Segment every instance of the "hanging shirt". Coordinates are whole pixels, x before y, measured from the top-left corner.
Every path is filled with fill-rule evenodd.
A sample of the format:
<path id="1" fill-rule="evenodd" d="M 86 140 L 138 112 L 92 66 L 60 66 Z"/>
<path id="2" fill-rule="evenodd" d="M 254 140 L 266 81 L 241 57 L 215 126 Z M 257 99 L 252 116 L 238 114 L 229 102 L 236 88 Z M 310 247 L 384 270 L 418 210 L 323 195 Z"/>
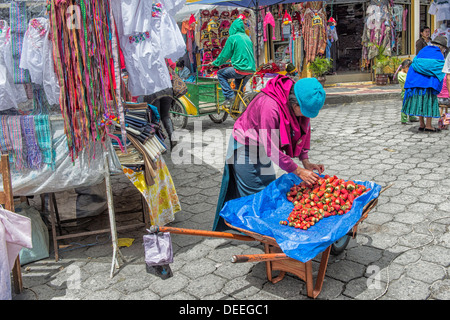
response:
<path id="1" fill-rule="evenodd" d="M 29 23 L 28 28 L 25 34 L 22 49 L 22 53 L 19 67 L 29 71 L 31 82 L 42 86 L 46 95 L 49 104 L 58 104 L 60 88 L 54 69 L 52 50 L 52 42 L 49 38 L 49 21 L 45 18 L 32 18 Z"/>
<path id="2" fill-rule="evenodd" d="M 15 84 L 12 75 L 12 64 L 11 43 L 10 30 L 7 22 L 3 20 L 0 20 L 0 111 L 6 110 L 12 108 L 18 108 L 17 103 L 26 101 L 27 99 L 23 85 Z"/>
<path id="3" fill-rule="evenodd" d="M 149 95 L 168 88 L 172 88 L 169 72 L 166 66 L 165 59 L 166 58 L 176 61 L 185 54 L 186 46 L 181 32 L 173 17 L 177 11 L 179 11 L 184 4 L 186 0 L 162 0 L 158 2 L 145 1 L 139 2 L 141 10 L 137 12 L 128 10 L 123 10 L 123 2 L 131 2 L 127 0 L 118 0 L 111 3 L 120 39 L 120 43 L 129 77 L 128 82 L 128 89 L 133 96 Z M 134 16 L 137 22 L 130 28 L 129 23 Z M 146 15 L 149 11 L 151 14 L 144 18 L 139 15 Z M 130 30 L 135 31 L 129 34 Z"/>
<path id="4" fill-rule="evenodd" d="M 433 1 L 430 6 L 427 14 L 436 15 L 436 19 L 438 22 L 448 20 L 450 20 L 450 1 L 448 0 L 436 0 L 438 1 Z"/>

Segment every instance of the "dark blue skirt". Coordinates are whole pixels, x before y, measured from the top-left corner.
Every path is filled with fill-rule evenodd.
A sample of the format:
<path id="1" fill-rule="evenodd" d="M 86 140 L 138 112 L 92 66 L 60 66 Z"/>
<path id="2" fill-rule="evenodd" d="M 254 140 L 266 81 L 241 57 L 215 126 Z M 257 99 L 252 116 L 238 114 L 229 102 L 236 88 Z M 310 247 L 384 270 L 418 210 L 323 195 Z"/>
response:
<path id="1" fill-rule="evenodd" d="M 222 217 L 219 215 L 225 203 L 230 200 L 251 195 L 259 192 L 276 179 L 276 176 L 272 161 L 267 156 L 263 147 L 253 146 L 246 146 L 239 143 L 231 136 L 227 152 L 220 193 L 216 210 L 215 220 L 213 226 L 213 231 L 222 231 L 230 228 L 225 225 Z"/>

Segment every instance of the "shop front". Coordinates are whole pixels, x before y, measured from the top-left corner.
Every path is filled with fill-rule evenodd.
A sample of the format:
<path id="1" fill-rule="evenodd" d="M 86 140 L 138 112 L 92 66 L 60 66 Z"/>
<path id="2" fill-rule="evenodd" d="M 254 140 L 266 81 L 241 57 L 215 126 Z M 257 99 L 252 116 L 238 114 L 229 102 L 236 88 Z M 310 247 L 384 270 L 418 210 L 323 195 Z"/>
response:
<path id="1" fill-rule="evenodd" d="M 438 14 L 433 10 L 430 0 L 332 0 L 328 1 L 314 1 L 293 3 L 287 2 L 259 7 L 256 14 L 253 9 L 249 22 L 249 33 L 255 45 L 255 56 L 259 57 L 258 66 L 274 64 L 281 66 L 293 63 L 303 77 L 315 76 L 310 67 L 316 57 L 331 59 L 331 67 L 325 73 L 328 84 L 347 82 L 365 82 L 374 81 L 375 68 L 373 64 L 380 49 L 387 57 L 395 57 L 387 67 L 390 73 L 395 72 L 397 61 L 415 56 L 415 42 L 420 38 L 420 26 L 429 26 L 433 35 L 442 23 L 438 21 Z M 205 56 L 202 50 L 208 43 L 199 41 L 199 63 L 203 63 L 204 57 L 214 57 L 213 50 Z M 203 37 L 207 25 L 200 14 L 199 36 Z M 229 13 L 235 10 L 243 12 L 249 8 L 228 6 Z M 221 6 L 225 3 L 220 1 Z"/>

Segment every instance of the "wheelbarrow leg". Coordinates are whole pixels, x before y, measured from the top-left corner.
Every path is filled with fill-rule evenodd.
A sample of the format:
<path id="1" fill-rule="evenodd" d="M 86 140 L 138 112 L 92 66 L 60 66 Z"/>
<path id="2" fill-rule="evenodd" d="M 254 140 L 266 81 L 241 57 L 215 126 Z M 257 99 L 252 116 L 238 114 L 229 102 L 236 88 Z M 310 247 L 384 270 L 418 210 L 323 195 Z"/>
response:
<path id="1" fill-rule="evenodd" d="M 271 282 L 275 284 L 283 279 L 286 273 L 285 271 L 280 271 L 280 273 L 277 277 L 273 278 L 272 275 L 272 261 L 266 261 L 266 271 L 267 279 Z M 265 253 L 269 254 L 271 252 L 269 244 L 266 244 L 265 242 L 264 247 Z"/>
<path id="2" fill-rule="evenodd" d="M 317 277 L 314 284 L 312 265 L 312 260 L 305 262 L 295 261 L 291 259 L 277 259 L 265 262 L 266 264 L 266 272 L 268 280 L 274 284 L 282 280 L 287 272 L 290 272 L 296 275 L 306 283 L 306 289 L 308 297 L 316 299 L 321 292 L 326 272 L 329 257 L 331 249 L 330 245 L 322 254 Z M 272 247 L 268 244 L 264 244 L 266 254 L 267 253 L 271 253 L 278 252 L 280 248 Z M 271 276 L 274 270 L 279 270 L 280 274 L 276 277 Z"/>
<path id="3" fill-rule="evenodd" d="M 326 271 L 329 257 L 331 249 L 330 245 L 322 254 L 318 274 L 317 276 L 314 291 L 313 289 L 311 297 L 315 298 L 319 295 L 322 289 L 323 283 L 325 276 Z M 312 277 L 312 271 L 311 273 L 311 279 Z M 309 294 L 308 292 L 308 296 L 310 296 Z"/>

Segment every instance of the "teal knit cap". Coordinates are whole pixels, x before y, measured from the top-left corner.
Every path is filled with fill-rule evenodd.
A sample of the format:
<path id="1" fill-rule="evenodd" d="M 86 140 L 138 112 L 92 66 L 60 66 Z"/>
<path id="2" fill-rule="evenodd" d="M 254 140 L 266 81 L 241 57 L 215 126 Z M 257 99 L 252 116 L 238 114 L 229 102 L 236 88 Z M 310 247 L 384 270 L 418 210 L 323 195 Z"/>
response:
<path id="1" fill-rule="evenodd" d="M 325 101 L 326 95 L 325 91 L 323 87 L 319 81 L 315 78 L 302 78 L 297 81 L 294 86 L 294 92 L 298 102 L 300 106 L 301 113 L 306 117 L 311 118 L 315 118 L 323 106 Z"/>

